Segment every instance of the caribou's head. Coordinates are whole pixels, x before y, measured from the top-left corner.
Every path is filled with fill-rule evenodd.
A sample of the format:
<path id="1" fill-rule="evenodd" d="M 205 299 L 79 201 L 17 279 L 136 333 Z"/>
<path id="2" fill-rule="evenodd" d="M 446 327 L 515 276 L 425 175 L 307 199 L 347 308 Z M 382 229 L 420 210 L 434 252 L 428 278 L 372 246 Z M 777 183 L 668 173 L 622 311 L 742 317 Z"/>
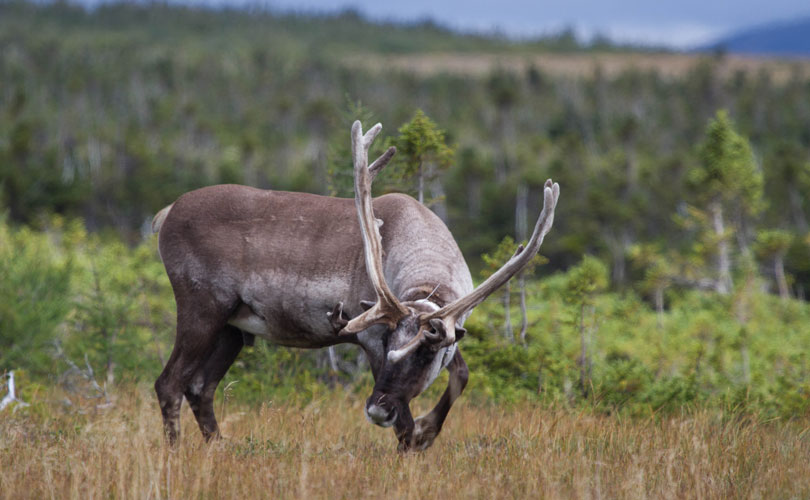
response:
<path id="1" fill-rule="evenodd" d="M 443 324 L 437 319 L 428 318 L 440 308 L 428 299 L 408 301 L 401 304 L 407 312 L 397 322 L 395 328 L 385 328 L 382 333 L 382 343 L 385 354 L 383 364 L 378 370 L 375 386 L 371 395 L 366 402 L 365 413 L 368 420 L 373 423 L 385 427 L 391 426 L 400 417 L 408 420 L 408 404 L 434 381 L 442 369 L 452 360 L 456 347 L 456 343 L 465 333 L 465 329 L 457 325 L 450 336 L 446 335 Z"/>
<path id="2" fill-rule="evenodd" d="M 352 126 L 352 147 L 355 183 L 355 201 L 363 239 L 366 269 L 376 296 L 376 302 L 363 302 L 364 312 L 351 320 L 342 316 L 342 304 L 338 304 L 330 314 L 333 325 L 343 334 L 356 334 L 377 325 L 384 325 L 384 329 L 373 329 L 381 332 L 385 354 L 383 365 L 379 368 L 374 389 L 366 404 L 365 413 L 370 422 L 386 427 L 396 424 L 398 433 L 412 431 L 413 421 L 408 406 L 409 402 L 431 384 L 442 368 L 452 361 L 457 342 L 466 333 L 461 323 L 473 309 L 523 268 L 537 253 L 546 233 L 551 229 L 560 186 L 547 180 L 544 190 L 544 205 L 531 237 L 525 248 L 521 245 L 507 263 L 471 293 L 441 307 L 428 299 L 401 302 L 390 290 L 383 275 L 381 238 L 379 228 L 381 221 L 375 219 L 372 208 L 371 182 L 397 151 L 392 147 L 370 165 L 368 163 L 368 148 L 381 129 L 379 123 L 364 135 L 359 120 Z"/>

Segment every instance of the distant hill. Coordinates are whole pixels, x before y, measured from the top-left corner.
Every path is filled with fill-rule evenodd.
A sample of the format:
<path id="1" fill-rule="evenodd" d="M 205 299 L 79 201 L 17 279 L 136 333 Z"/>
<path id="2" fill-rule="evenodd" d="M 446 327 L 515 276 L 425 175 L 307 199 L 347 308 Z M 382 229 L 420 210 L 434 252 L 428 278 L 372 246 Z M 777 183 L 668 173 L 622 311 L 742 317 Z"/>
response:
<path id="1" fill-rule="evenodd" d="M 802 56 L 810 57 L 810 16 L 800 19 L 766 24 L 741 30 L 701 48 L 700 51 L 713 50 L 724 50 L 731 53 L 758 54 Z"/>

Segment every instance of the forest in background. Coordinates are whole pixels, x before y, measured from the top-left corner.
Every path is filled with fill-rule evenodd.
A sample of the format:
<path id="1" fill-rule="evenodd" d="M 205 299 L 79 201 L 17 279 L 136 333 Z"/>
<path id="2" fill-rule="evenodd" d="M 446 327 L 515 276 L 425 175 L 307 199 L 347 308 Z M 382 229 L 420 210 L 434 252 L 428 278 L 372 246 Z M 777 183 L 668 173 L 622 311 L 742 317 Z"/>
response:
<path id="1" fill-rule="evenodd" d="M 641 413 L 705 404 L 788 417 L 806 413 L 810 400 L 806 353 L 810 344 L 810 240 L 808 233 L 810 178 L 810 64 L 788 60 L 779 76 L 762 65 L 726 70 L 724 53 L 697 56 L 678 73 L 628 65 L 609 71 L 597 63 L 603 55 L 637 57 L 639 52 L 598 40 L 584 47 L 570 33 L 526 42 L 453 33 L 433 24 L 376 25 L 349 11 L 332 17 L 112 2 L 89 11 L 65 2 L 38 4 L 0 1 L 0 200 L 5 213 L 0 230 L 0 370 L 22 370 L 29 392 L 58 382 L 95 400 L 106 397 L 118 381 L 153 381 L 173 343 L 174 303 L 148 227 L 154 213 L 186 191 L 209 184 L 235 182 L 265 188 L 350 196 L 349 125 L 355 119 L 382 123 L 387 143 L 399 145 L 400 154 L 375 185 L 379 193 L 395 190 L 417 195 L 421 171 L 424 201 L 447 222 L 478 280 L 508 257 L 538 213 L 543 180 L 551 176 L 563 190 L 554 227 L 542 248 L 545 264 L 486 303 L 470 319 L 462 346 L 473 374 L 469 396 L 505 400 L 531 399 Z M 245 351 L 224 382 L 244 398 L 269 398 L 314 393 L 328 386 L 367 387 L 370 376 L 356 350 L 339 348 L 332 354 L 260 346 Z M 586 54 L 597 60 L 592 70 L 576 75 L 547 71 L 531 62 L 519 67 L 497 65 L 472 73 L 385 68 L 386 58 L 427 56 L 540 57 Z M 420 137 L 431 137 L 428 148 L 412 147 Z"/>

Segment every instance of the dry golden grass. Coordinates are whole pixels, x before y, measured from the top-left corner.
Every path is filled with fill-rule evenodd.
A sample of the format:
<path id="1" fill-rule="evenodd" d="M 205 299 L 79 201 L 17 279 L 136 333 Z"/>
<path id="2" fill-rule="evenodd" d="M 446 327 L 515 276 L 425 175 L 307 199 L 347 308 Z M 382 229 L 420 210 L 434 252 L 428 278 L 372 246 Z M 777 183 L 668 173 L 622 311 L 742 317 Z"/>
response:
<path id="1" fill-rule="evenodd" d="M 568 410 L 549 410 L 527 405 L 507 408 L 479 407 L 464 401 L 453 410 L 444 431 L 432 448 L 420 454 L 397 454 L 393 433 L 365 423 L 360 398 L 333 394 L 303 407 L 266 405 L 256 409 L 217 405 L 226 439 L 204 446 L 188 409 L 184 409 L 182 443 L 175 451 L 163 446 L 157 406 L 152 395 L 144 390 L 120 394 L 115 407 L 94 415 L 77 415 L 46 407 L 0 416 L 0 497 L 7 498 L 436 498 L 807 498 L 810 494 L 810 438 L 807 421 L 788 423 L 760 423 L 748 418 L 728 418 L 705 411 L 686 416 L 646 419 L 589 416 Z"/>
<path id="2" fill-rule="evenodd" d="M 566 77 L 591 77 L 598 67 L 606 77 L 612 77 L 631 69 L 644 72 L 653 71 L 665 77 L 682 77 L 708 59 L 706 55 L 675 53 L 597 53 L 571 53 L 497 54 L 481 53 L 429 53 L 394 55 L 355 55 L 345 58 L 345 64 L 381 71 L 399 70 L 424 75 L 443 73 L 477 76 L 485 75 L 497 68 L 522 72 L 531 66 L 552 75 Z M 799 59 L 784 59 L 764 57 L 734 55 L 711 60 L 712 68 L 724 77 L 730 77 L 739 71 L 755 77 L 761 72 L 767 73 L 774 81 L 783 82 L 795 75 L 810 75 L 810 61 Z"/>

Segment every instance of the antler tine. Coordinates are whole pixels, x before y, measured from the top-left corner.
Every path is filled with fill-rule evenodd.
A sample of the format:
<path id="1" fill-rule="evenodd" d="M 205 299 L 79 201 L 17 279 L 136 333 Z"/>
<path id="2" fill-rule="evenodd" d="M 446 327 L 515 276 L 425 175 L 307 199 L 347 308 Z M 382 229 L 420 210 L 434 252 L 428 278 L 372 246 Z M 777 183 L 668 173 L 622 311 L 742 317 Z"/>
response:
<path id="1" fill-rule="evenodd" d="M 430 319 L 438 318 L 443 321 L 447 335 L 443 344 L 448 345 L 455 341 L 455 324 L 456 320 L 475 307 L 508 281 L 513 276 L 519 272 L 536 254 L 541 246 L 545 236 L 552 227 L 555 210 L 559 196 L 559 185 L 548 179 L 544 187 L 544 204 L 535 226 L 533 233 L 525 248 L 519 246 L 512 258 L 471 293 L 422 318 L 421 323 L 427 323 Z"/>
<path id="2" fill-rule="evenodd" d="M 358 333 L 376 323 L 384 323 L 391 329 L 395 328 L 398 321 L 408 313 L 407 309 L 401 304 L 385 282 L 382 263 L 382 244 L 378 226 L 373 211 L 371 193 L 371 182 L 378 172 L 388 163 L 395 153 L 395 148 L 390 148 L 369 167 L 368 162 L 368 151 L 371 143 L 381 129 L 381 124 L 374 125 L 364 136 L 360 121 L 355 121 L 352 127 L 352 153 L 354 165 L 355 187 L 355 202 L 363 240 L 366 270 L 377 297 L 376 303 L 369 309 L 349 322 L 340 332 L 340 334 Z"/>
<path id="3" fill-rule="evenodd" d="M 410 341 L 398 349 L 389 351 L 387 358 L 389 362 L 397 363 L 409 354 L 419 348 L 423 341 L 424 337 L 423 329 L 422 331 L 421 328 L 417 335 L 413 337 Z"/>
<path id="4" fill-rule="evenodd" d="M 377 175 L 390 161 L 396 153 L 396 149 L 393 145 L 387 149 L 385 153 L 375 160 L 368 168 L 370 176 L 370 182 L 373 182 Z"/>
<path id="5" fill-rule="evenodd" d="M 382 125 L 379 123 L 377 123 L 363 135 L 363 140 L 364 150 L 367 156 L 369 149 L 370 145 L 382 129 Z M 359 119 L 354 123 L 360 124 Z M 362 135 L 362 126 L 360 129 Z"/>

